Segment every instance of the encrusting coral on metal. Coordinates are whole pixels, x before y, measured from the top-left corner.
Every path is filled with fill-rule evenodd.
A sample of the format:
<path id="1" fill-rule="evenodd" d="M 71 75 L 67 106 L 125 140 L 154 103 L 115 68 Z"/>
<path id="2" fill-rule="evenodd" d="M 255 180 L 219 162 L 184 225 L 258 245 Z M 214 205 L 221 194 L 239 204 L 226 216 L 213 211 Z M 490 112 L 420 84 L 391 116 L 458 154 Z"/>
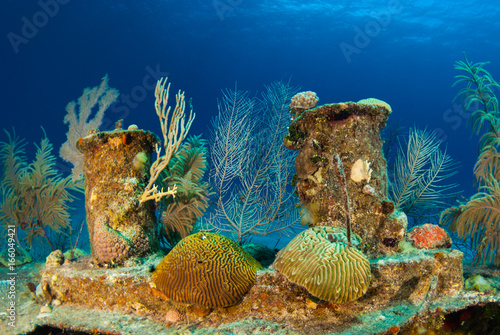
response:
<path id="1" fill-rule="evenodd" d="M 297 115 L 290 126 L 284 142 L 287 147 L 299 151 L 296 160 L 296 183 L 309 229 L 298 236 L 279 252 L 272 268 L 260 270 L 260 265 L 235 243 L 219 235 L 199 233 L 186 237 L 162 260 L 163 254 L 150 254 L 155 244 L 148 244 L 143 260 L 128 267 L 106 268 L 91 267 L 88 255 L 73 262 L 49 259 L 40 281 L 46 303 L 57 300 L 61 312 L 70 308 L 84 315 L 91 315 L 93 310 L 99 310 L 98 316 L 88 318 L 88 325 L 79 329 L 88 329 L 104 314 L 112 320 L 97 329 L 101 332 L 113 330 L 117 323 L 110 311 L 118 315 L 129 313 L 142 318 L 148 329 L 168 333 L 188 326 L 193 333 L 225 329 L 254 331 L 262 328 L 265 333 L 285 332 L 300 334 L 323 334 L 341 331 L 345 334 L 371 333 L 376 334 L 397 331 L 406 325 L 472 305 L 488 302 L 500 303 L 500 298 L 487 292 L 463 292 L 462 252 L 448 249 L 399 248 L 402 242 L 408 242 L 405 214 L 396 210 L 387 197 L 387 179 L 386 162 L 382 154 L 379 130 L 383 128 L 391 110 L 386 103 L 371 99 L 359 103 L 347 102 L 294 111 Z M 96 164 L 92 168 L 115 171 L 106 177 L 112 180 L 108 187 L 100 186 L 99 192 L 114 191 L 107 196 L 93 194 L 95 188 L 86 191 L 86 204 L 93 212 L 92 236 L 100 235 L 93 243 L 93 257 L 103 262 L 114 262 L 128 258 L 132 251 L 143 250 L 130 243 L 133 239 L 150 242 L 150 220 L 140 221 L 139 230 L 122 224 L 122 213 L 113 198 L 134 197 L 136 205 L 144 186 L 150 161 L 140 154 L 145 148 L 132 149 L 133 136 L 153 136 L 140 130 L 116 131 L 107 133 L 98 133 L 83 139 L 79 145 L 92 155 L 102 155 L 99 150 L 109 151 L 105 158 L 124 153 L 127 158 L 116 158 L 120 164 L 128 164 L 123 175 L 116 174 L 115 167 Z M 57 313 L 48 313 L 41 322 L 47 324 L 62 322 Z M 152 154 L 156 137 L 151 137 L 145 145 Z M 153 211 L 141 214 L 129 206 L 136 217 L 154 215 Z M 89 178 L 88 182 L 95 187 L 98 179 Z M 137 322 L 127 324 L 129 334 Z M 152 200 L 140 206 L 154 205 Z M 138 184 L 133 178 L 143 178 Z"/>
<path id="2" fill-rule="evenodd" d="M 363 251 L 372 258 L 396 253 L 398 242 L 403 239 L 407 223 L 406 217 L 403 212 L 394 211 L 394 205 L 388 199 L 388 185 L 386 163 L 382 150 L 382 140 L 380 136 L 380 129 L 384 128 L 391 110 L 388 104 L 375 99 L 367 99 L 359 103 L 349 102 L 324 105 L 302 111 L 291 123 L 288 134 L 283 141 L 287 148 L 299 151 L 295 163 L 297 174 L 296 180 L 297 190 L 308 219 L 304 223 L 310 227 L 319 226 L 329 226 L 340 223 L 345 228 L 346 221 L 345 198 L 343 187 L 337 187 L 342 184 L 336 156 L 338 156 L 345 172 L 347 193 L 349 200 L 353 231 L 361 236 L 364 244 Z"/>
<path id="3" fill-rule="evenodd" d="M 153 202 L 141 204 L 136 200 L 143 193 L 149 176 L 148 171 L 151 164 L 150 158 L 156 143 L 160 141 L 157 136 L 149 132 L 141 130 L 117 130 L 106 132 L 99 132 L 80 139 L 77 144 L 77 149 L 84 153 L 85 197 L 87 220 L 92 254 L 96 263 L 120 263 L 133 256 L 144 256 L 157 249 L 157 242 L 155 238 L 156 220 L 154 211 L 155 207 Z"/>
<path id="4" fill-rule="evenodd" d="M 38 319 L 38 324 L 58 324 L 72 325 L 63 316 L 71 312 L 86 316 L 86 328 L 90 331 L 97 325 L 102 333 L 107 330 L 122 329 L 122 333 L 132 333 L 124 330 L 151 322 L 153 328 L 165 333 L 173 332 L 179 327 L 196 324 L 200 331 L 215 331 L 220 327 L 227 327 L 234 322 L 247 322 L 249 327 L 258 327 L 257 319 L 276 325 L 276 329 L 286 329 L 295 334 L 329 334 L 343 329 L 347 334 L 374 333 L 381 333 L 393 325 L 401 326 L 416 321 L 415 316 L 418 312 L 420 318 L 433 315 L 438 306 L 444 314 L 481 301 L 500 301 L 500 297 L 485 293 L 462 291 L 462 256 L 460 252 L 443 249 L 434 249 L 396 255 L 370 260 L 372 277 L 370 285 L 365 294 L 350 303 L 333 303 L 320 300 L 310 295 L 305 287 L 293 283 L 277 271 L 266 269 L 257 272 L 254 285 L 242 298 L 238 304 L 230 307 L 214 307 L 209 314 L 196 304 L 175 303 L 153 285 L 153 274 L 149 268 L 161 261 L 162 255 L 154 255 L 144 259 L 144 264 L 123 268 L 93 268 L 88 265 L 89 256 L 60 266 L 47 268 L 42 271 L 41 286 L 46 287 L 50 299 L 57 299 L 63 303 L 54 309 L 54 313 L 46 318 Z M 93 309 L 110 319 L 112 323 L 97 323 L 100 317 L 91 313 Z M 123 314 L 133 314 L 129 321 L 123 319 Z M 179 317 L 172 323 L 172 314 Z"/>
<path id="5" fill-rule="evenodd" d="M 180 91 L 176 94 L 176 105 L 172 112 L 168 104 L 170 82 L 166 88 L 167 80 L 162 78 L 157 82 L 155 93 L 155 109 L 161 125 L 165 155 L 161 155 L 160 139 L 149 131 L 139 130 L 135 125 L 126 130 L 122 130 L 122 120 L 117 122 L 113 131 L 100 132 L 95 129 L 87 136 L 79 139 L 75 145 L 77 150 L 83 154 L 83 171 L 85 178 L 85 200 L 89 235 L 93 260 L 97 265 L 110 265 L 121 264 L 132 257 L 143 257 L 157 250 L 158 242 L 155 232 L 157 226 L 154 200 L 158 202 L 164 196 L 175 196 L 176 187 L 159 190 L 156 182 L 161 172 L 166 168 L 187 134 L 195 116 L 191 109 L 187 123 L 185 119 L 185 108 L 184 93 Z M 156 160 L 152 163 L 151 158 L 153 150 L 156 154 Z"/>

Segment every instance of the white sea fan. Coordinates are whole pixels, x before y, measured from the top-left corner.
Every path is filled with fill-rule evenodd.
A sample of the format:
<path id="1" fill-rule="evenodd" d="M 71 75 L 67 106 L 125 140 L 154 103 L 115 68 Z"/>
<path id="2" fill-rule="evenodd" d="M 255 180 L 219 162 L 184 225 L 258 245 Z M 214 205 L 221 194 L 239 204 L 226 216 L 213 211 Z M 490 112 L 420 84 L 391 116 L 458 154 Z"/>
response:
<path id="1" fill-rule="evenodd" d="M 104 76 L 100 85 L 93 88 L 85 88 L 81 97 L 76 101 L 72 101 L 66 105 L 66 110 L 67 114 L 64 118 L 64 123 L 69 124 L 69 129 L 67 133 L 67 141 L 63 143 L 60 149 L 59 154 L 62 159 L 73 164 L 72 174 L 74 180 L 79 179 L 83 172 L 83 154 L 78 151 L 75 145 L 79 138 L 84 137 L 88 135 L 89 130 L 100 128 L 105 110 L 116 100 L 119 94 L 118 90 L 108 87 L 108 75 Z M 90 118 L 92 111 L 97 104 L 98 108 L 93 118 Z"/>

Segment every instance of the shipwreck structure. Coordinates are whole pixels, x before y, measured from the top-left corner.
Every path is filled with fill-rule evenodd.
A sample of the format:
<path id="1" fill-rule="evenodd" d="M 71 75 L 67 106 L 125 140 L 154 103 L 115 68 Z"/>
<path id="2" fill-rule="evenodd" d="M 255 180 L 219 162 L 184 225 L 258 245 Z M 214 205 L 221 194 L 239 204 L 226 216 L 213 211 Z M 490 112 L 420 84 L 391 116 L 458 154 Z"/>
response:
<path id="1" fill-rule="evenodd" d="M 80 139 L 76 144 L 77 148 L 84 155 L 85 201 L 88 227 L 93 260 L 99 264 L 112 263 L 121 263 L 134 256 L 142 257 L 156 250 L 158 242 L 155 237 L 156 221 L 155 212 L 155 205 L 153 201 L 141 203 L 139 199 L 143 192 L 148 181 L 152 153 L 160 139 L 150 132 L 141 130 L 120 130 L 98 132 Z"/>
<path id="2" fill-rule="evenodd" d="M 386 161 L 382 149 L 383 142 L 380 135 L 380 129 L 384 128 L 392 108 L 385 102 L 375 99 L 366 99 L 356 103 L 352 102 L 328 104 L 305 110 L 298 107 L 292 107 L 291 112 L 295 116 L 289 128 L 289 132 L 283 141 L 287 148 L 300 151 L 295 160 L 297 192 L 303 205 L 303 223 L 310 227 L 319 226 L 341 226 L 345 228 L 349 220 L 352 230 L 362 238 L 364 245 L 364 251 L 370 258 L 393 254 L 397 251 L 398 244 L 404 237 L 407 224 L 406 214 L 394 209 L 394 205 L 388 198 L 388 185 Z"/>
<path id="3" fill-rule="evenodd" d="M 407 217 L 397 210 L 387 196 L 388 186 L 386 163 L 382 153 L 381 131 L 391 111 L 390 105 L 375 99 L 316 106 L 318 99 L 309 91 L 291 109 L 293 119 L 284 142 L 287 147 L 298 151 L 295 182 L 303 207 L 303 223 L 309 227 L 280 252 L 273 266 L 263 269 L 249 257 L 221 242 L 219 238 L 202 233 L 191 235 L 191 243 L 181 243 L 179 258 L 175 252 L 161 265 L 163 254 L 149 254 L 157 247 L 153 237 L 155 223 L 153 201 L 140 203 L 139 198 L 144 191 L 150 164 L 149 157 L 158 138 L 148 132 L 120 130 L 95 134 L 79 140 L 78 147 L 85 155 L 86 205 L 93 253 L 71 262 L 52 256 L 40 272 L 38 287 L 33 292 L 33 300 L 20 319 L 25 326 L 22 331 L 33 331 L 37 324 L 92 333 L 122 334 L 151 333 L 179 333 L 185 330 L 193 334 L 221 331 L 261 334 L 392 334 L 408 332 L 417 333 L 454 326 L 452 313 L 460 313 L 458 319 L 472 314 L 468 308 L 478 307 L 500 312 L 498 291 L 476 292 L 464 291 L 463 253 L 450 249 L 449 237 L 441 228 L 431 225 L 406 233 Z M 221 298 L 216 283 L 228 284 L 223 278 L 228 273 L 249 279 L 251 283 L 228 303 L 205 303 Z M 179 299 L 172 283 L 189 282 L 184 279 L 176 281 L 175 276 L 191 280 L 192 286 L 185 294 L 205 288 L 203 299 L 193 300 Z M 124 267 L 92 267 L 90 260 L 101 262 L 121 262 L 133 256 L 146 256 Z M 499 273 L 482 271 L 492 289 L 500 289 Z M 312 275 L 296 279 L 297 269 L 313 273 L 316 267 L 322 280 L 311 281 Z M 235 259 L 251 259 L 246 271 L 239 262 L 226 262 L 231 249 Z M 176 265 L 188 261 L 187 267 L 208 269 L 189 272 Z M 172 281 L 163 280 L 166 273 L 175 275 Z M 327 261 L 331 267 L 330 271 L 322 271 Z M 206 253 L 205 245 L 211 245 L 211 253 Z M 324 256 L 337 258 L 337 264 Z"/>

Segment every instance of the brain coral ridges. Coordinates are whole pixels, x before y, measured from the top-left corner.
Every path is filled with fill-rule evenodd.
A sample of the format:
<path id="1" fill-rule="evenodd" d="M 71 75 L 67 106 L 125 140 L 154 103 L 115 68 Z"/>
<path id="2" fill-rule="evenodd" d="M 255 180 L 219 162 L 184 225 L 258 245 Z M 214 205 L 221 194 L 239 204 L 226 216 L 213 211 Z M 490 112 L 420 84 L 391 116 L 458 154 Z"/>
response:
<path id="1" fill-rule="evenodd" d="M 304 287 L 313 295 L 323 300 L 340 303 L 355 300 L 364 294 L 367 290 L 371 280 L 371 273 L 369 261 L 363 253 L 356 248 L 347 244 L 345 236 L 345 228 L 318 226 L 307 230 L 297 236 L 283 249 L 279 252 L 274 264 L 274 268 L 283 274 L 291 281 Z M 354 245 L 359 245 L 359 236 L 354 236 Z"/>
<path id="2" fill-rule="evenodd" d="M 384 101 L 374 98 L 366 98 L 368 99 L 363 99 L 357 102 L 359 104 L 375 105 L 376 106 L 385 108 L 390 113 L 392 113 L 392 109 L 390 105 Z"/>
<path id="3" fill-rule="evenodd" d="M 168 298 L 181 303 L 191 303 L 210 308 L 236 305 L 255 283 L 256 271 L 262 267 L 252 256 L 233 241 L 226 237 L 211 233 L 201 232 L 189 236 L 180 241 L 156 268 L 153 274 L 153 281 L 158 289 L 162 291 Z"/>

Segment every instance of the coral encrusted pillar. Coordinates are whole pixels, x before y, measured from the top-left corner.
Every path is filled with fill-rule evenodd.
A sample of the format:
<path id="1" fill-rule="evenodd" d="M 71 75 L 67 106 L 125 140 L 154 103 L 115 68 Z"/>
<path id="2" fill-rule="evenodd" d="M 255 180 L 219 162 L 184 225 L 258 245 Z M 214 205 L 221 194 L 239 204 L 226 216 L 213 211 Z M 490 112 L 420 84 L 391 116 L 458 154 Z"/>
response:
<path id="1" fill-rule="evenodd" d="M 287 148 L 299 151 L 295 161 L 296 174 L 295 179 L 298 194 L 303 204 L 303 214 L 302 222 L 310 227 L 317 226 L 337 226 L 346 227 L 347 217 L 349 212 L 352 230 L 362 237 L 365 244 L 365 252 L 371 257 L 394 253 L 398 243 L 403 238 L 406 227 L 406 216 L 402 213 L 394 210 L 394 204 L 388 200 L 388 184 L 386 166 L 386 161 L 383 155 L 380 129 L 384 128 L 391 110 L 389 105 L 377 99 L 367 99 L 357 103 L 351 102 L 324 105 L 304 111 L 294 119 L 289 128 L 289 132 L 283 141 Z M 347 197 L 349 206 L 345 206 Z"/>
<path id="2" fill-rule="evenodd" d="M 155 144 L 160 141 L 155 134 L 141 130 L 116 130 L 105 132 L 99 132 L 80 139 L 76 145 L 77 149 L 84 154 L 85 198 L 87 220 L 93 260 L 99 264 L 114 263 L 121 263 L 131 257 L 136 256 L 144 256 L 158 248 L 155 233 L 156 222 L 154 201 L 148 201 L 141 204 L 138 199 L 143 192 L 148 181 L 151 162 L 151 157 Z"/>

